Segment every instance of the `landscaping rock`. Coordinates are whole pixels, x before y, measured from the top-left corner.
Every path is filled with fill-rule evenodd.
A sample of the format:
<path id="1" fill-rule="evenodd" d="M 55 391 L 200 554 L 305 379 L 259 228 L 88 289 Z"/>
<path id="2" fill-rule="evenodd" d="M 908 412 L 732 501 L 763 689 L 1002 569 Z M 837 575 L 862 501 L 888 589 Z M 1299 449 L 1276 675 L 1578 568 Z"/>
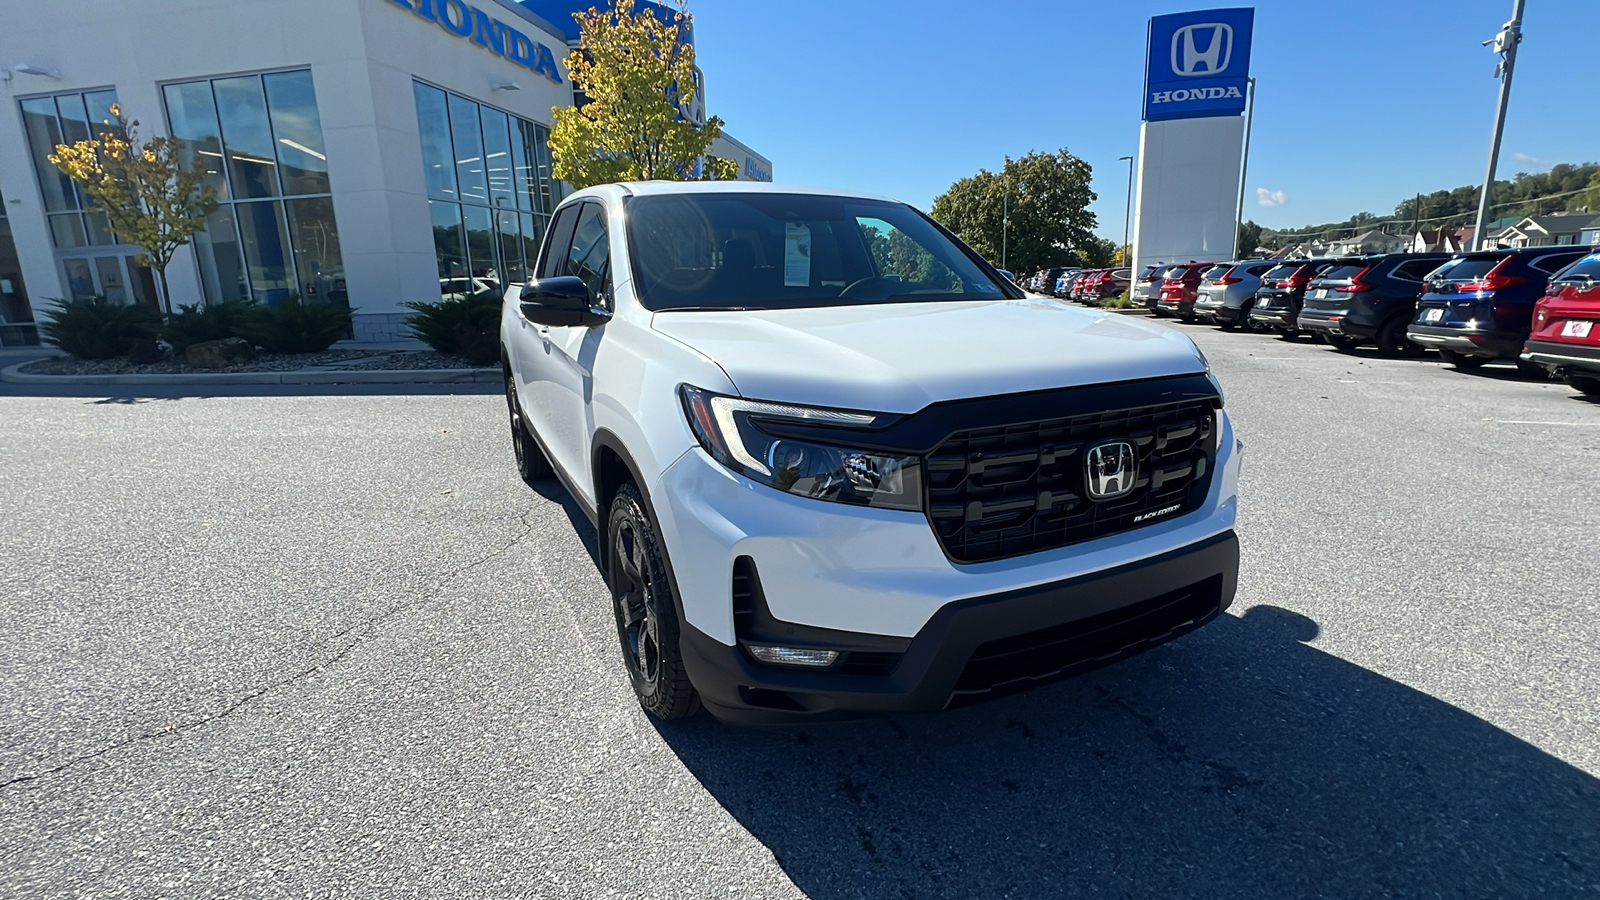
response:
<path id="1" fill-rule="evenodd" d="M 233 337 L 190 345 L 187 349 L 185 355 L 188 365 L 198 368 L 222 369 L 253 360 L 256 354 L 252 346 L 244 339 Z"/>
<path id="2" fill-rule="evenodd" d="M 131 341 L 127 356 L 129 363 L 137 365 L 145 365 L 158 362 L 164 358 L 164 352 L 155 340 L 151 338 L 136 338 Z"/>

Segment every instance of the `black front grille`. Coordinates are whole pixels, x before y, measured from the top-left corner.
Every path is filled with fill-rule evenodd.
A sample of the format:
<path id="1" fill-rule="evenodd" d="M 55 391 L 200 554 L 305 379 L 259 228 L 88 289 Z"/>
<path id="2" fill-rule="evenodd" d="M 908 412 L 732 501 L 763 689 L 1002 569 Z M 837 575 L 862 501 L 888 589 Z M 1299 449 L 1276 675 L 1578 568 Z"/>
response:
<path id="1" fill-rule="evenodd" d="M 1217 576 L 1139 603 L 1072 622 L 985 643 L 975 649 L 953 691 L 949 706 L 958 706 L 1065 677 L 1123 658 L 1192 631 L 1214 618 L 1221 610 L 1222 575 Z"/>
<path id="2" fill-rule="evenodd" d="M 947 554 L 958 562 L 979 562 L 1051 549 L 1175 518 L 1199 507 L 1209 486 L 1217 419 L 1213 400 L 1190 400 L 1130 409 L 956 432 L 926 457 L 926 513 Z M 1116 499 L 1095 501 L 1088 494 L 1086 455 L 1099 444 L 1124 441 L 1134 446 L 1138 473 L 1131 493 Z"/>

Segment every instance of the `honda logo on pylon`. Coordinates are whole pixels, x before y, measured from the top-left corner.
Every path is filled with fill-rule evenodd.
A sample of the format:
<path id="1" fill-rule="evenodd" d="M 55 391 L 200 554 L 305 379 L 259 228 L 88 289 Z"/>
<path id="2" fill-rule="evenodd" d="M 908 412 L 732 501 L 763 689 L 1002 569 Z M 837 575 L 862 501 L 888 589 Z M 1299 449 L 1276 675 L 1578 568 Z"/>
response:
<path id="1" fill-rule="evenodd" d="M 1231 61 L 1234 39 L 1233 26 L 1223 23 L 1206 23 L 1183 26 L 1174 33 L 1171 45 L 1171 68 L 1174 73 L 1181 76 L 1213 76 L 1227 69 Z"/>

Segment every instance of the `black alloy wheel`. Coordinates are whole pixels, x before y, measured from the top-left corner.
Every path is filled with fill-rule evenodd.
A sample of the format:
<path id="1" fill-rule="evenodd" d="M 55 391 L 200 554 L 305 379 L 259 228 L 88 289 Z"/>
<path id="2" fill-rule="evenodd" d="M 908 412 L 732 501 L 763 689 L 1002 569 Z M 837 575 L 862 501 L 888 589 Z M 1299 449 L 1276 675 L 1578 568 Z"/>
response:
<path id="1" fill-rule="evenodd" d="M 1438 351 L 1443 361 L 1461 371 L 1471 371 L 1479 369 L 1489 362 L 1489 358 L 1465 354 L 1446 348 L 1439 348 Z"/>
<path id="2" fill-rule="evenodd" d="M 1409 316 L 1402 315 L 1391 318 L 1381 326 L 1376 336 L 1376 343 L 1382 355 L 1394 357 L 1412 357 L 1420 355 L 1424 349 L 1406 337 L 1406 329 L 1409 322 Z"/>
<path id="3" fill-rule="evenodd" d="M 685 672 L 679 647 L 679 626 L 676 604 L 655 530 L 635 484 L 624 483 L 613 500 L 607 523 L 608 571 L 618 635 L 627 671 L 639 704 L 649 714 L 663 720 L 682 719 L 700 710 L 699 698 Z"/>
<path id="4" fill-rule="evenodd" d="M 514 376 L 508 363 L 503 363 L 504 381 L 514 455 L 519 476 L 528 484 L 550 478 L 553 472 L 548 460 L 530 432 L 519 402 L 515 387 Z"/>

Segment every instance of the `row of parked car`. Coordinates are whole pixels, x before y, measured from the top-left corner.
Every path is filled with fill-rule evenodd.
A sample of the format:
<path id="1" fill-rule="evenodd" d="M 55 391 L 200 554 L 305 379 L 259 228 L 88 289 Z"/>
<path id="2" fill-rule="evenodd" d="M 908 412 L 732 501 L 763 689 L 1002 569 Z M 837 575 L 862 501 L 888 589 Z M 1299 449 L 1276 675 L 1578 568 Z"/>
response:
<path id="1" fill-rule="evenodd" d="M 1600 396 L 1600 247 L 1546 246 L 1461 253 L 1409 253 L 1312 259 L 1250 259 L 1185 263 L 1148 267 L 1131 281 L 1131 300 L 1159 316 L 1255 332 L 1274 332 L 1291 341 L 1305 335 L 1346 351 L 1372 344 L 1385 355 L 1409 356 L 1432 349 L 1456 369 L 1473 370 L 1495 360 L 1510 360 L 1528 377 L 1560 376 L 1583 393 Z M 1099 306 L 1116 292 L 1129 270 L 1057 270 L 1038 273 L 1027 288 Z M 1114 272 L 1098 283 L 1085 276 Z"/>
<path id="2" fill-rule="evenodd" d="M 1112 268 L 1096 269 L 1059 267 L 1042 270 L 1027 280 L 1023 286 L 1027 289 L 1057 297 L 1097 305 L 1111 298 L 1124 296 L 1131 285 L 1131 268 Z"/>

